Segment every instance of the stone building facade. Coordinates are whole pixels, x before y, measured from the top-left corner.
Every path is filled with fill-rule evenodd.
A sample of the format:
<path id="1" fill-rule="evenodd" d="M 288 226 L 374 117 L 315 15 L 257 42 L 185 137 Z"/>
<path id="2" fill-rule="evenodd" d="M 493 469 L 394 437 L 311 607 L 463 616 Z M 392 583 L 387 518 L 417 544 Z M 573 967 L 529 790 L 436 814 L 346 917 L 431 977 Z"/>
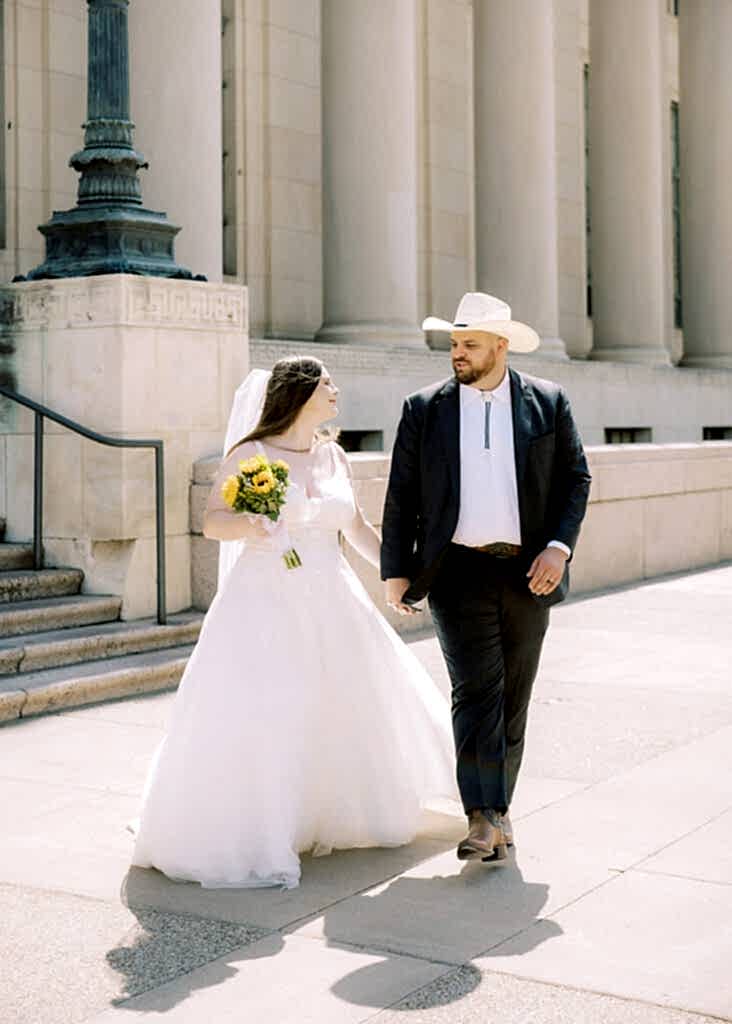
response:
<path id="1" fill-rule="evenodd" d="M 248 285 L 252 365 L 268 365 L 284 352 L 316 353 L 327 362 L 342 390 L 344 440 L 351 448 L 389 448 L 404 393 L 450 373 L 444 337 L 425 337 L 418 326 L 428 312 L 450 317 L 464 291 L 478 289 L 499 295 L 543 336 L 541 351 L 514 364 L 567 386 L 587 443 L 698 441 L 729 436 L 732 429 L 732 294 L 732 197 L 725 178 L 732 159 L 732 3 L 719 0 L 641 0 L 211 0 L 130 0 L 131 102 L 137 146 L 151 164 L 142 174 L 144 202 L 180 225 L 177 260 L 211 280 Z M 85 0 L 4 0 L 4 194 L 0 273 L 6 281 L 42 262 L 42 240 L 36 225 L 75 202 L 76 177 L 66 160 L 81 144 L 85 105 Z"/>

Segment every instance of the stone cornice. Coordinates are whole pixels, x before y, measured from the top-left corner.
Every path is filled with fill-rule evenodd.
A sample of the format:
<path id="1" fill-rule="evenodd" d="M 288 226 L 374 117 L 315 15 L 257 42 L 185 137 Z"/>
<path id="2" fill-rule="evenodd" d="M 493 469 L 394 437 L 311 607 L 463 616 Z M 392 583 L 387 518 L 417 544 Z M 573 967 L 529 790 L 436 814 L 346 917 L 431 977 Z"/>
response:
<path id="1" fill-rule="evenodd" d="M 241 285 L 192 281 L 132 275 L 102 275 L 104 276 L 23 282 L 1 286 L 2 325 L 15 331 L 63 328 L 93 328 L 124 325 L 139 326 L 162 324 L 189 329 L 245 331 L 248 317 L 247 289 Z"/>
<path id="2" fill-rule="evenodd" d="M 425 377 L 425 384 L 452 376 L 449 351 L 415 348 L 384 345 L 329 344 L 312 340 L 289 340 L 250 338 L 251 367 L 270 369 L 278 359 L 291 355 L 311 356 L 322 360 L 332 372 L 343 371 L 357 374 L 398 376 L 404 374 Z M 534 355 L 511 354 L 510 365 L 518 371 L 565 385 L 590 381 L 624 384 L 636 390 L 674 381 L 703 379 L 716 383 L 731 371 L 720 367 L 672 366 L 650 366 L 642 364 L 603 362 L 581 359 L 559 359 Z"/>

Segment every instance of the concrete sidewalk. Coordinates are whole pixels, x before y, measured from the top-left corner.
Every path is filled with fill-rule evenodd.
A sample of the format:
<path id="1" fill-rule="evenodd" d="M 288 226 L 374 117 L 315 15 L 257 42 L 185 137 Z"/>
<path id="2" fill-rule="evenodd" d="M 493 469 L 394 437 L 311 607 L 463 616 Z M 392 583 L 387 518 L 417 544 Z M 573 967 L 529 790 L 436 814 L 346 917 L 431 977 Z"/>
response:
<path id="1" fill-rule="evenodd" d="M 302 885 L 296 891 L 208 891 L 128 866 L 132 839 L 123 826 L 135 815 L 146 766 L 165 725 L 172 694 L 120 701 L 0 727 L 0 798 L 4 815 L 0 851 L 0 1021 L 4 1024 L 109 1024 L 161 1018 L 175 1024 L 308 1024 L 314 1022 L 562 1024 L 566 1022 L 672 1024 L 732 1019 L 732 567 L 726 566 L 569 603 L 555 611 L 532 708 L 524 771 L 513 814 L 518 851 L 504 868 L 459 863 L 453 851 L 463 823 L 436 812 L 425 819 L 422 836 L 407 849 L 344 852 L 305 862 Z M 427 638 L 413 647 L 444 688 L 447 681 L 435 641 Z"/>

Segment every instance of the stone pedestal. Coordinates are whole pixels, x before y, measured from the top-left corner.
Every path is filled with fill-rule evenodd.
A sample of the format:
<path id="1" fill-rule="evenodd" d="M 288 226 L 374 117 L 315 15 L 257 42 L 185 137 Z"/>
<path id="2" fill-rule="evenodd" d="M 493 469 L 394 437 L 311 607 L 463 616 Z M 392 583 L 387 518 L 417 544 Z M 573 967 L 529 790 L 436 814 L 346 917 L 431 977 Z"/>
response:
<path id="1" fill-rule="evenodd" d="M 531 324 L 543 338 L 539 355 L 567 358 L 564 344 L 559 336 L 559 315 L 553 4 L 530 0 L 476 0 L 474 33 L 477 289 L 498 296 L 510 304 L 514 318 Z"/>
<path id="2" fill-rule="evenodd" d="M 684 360 L 685 365 L 732 369 L 732 291 L 729 280 L 729 271 L 732 264 L 732 195 L 729 182 L 729 168 L 732 161 L 732 73 L 729 50 L 732 37 L 732 5 L 714 0 L 694 0 L 680 5 L 679 43 L 681 103 L 680 108 L 681 223 Z"/>
<path id="3" fill-rule="evenodd" d="M 323 189 L 324 323 L 317 335 L 319 342 L 370 342 L 423 347 L 425 341 L 417 323 L 417 157 L 416 0 L 325 0 L 322 7 Z"/>
<path id="4" fill-rule="evenodd" d="M 671 285 L 664 228 L 668 221 L 666 170 L 663 157 L 665 136 L 670 130 L 670 114 L 664 95 L 664 57 L 663 12 L 660 0 L 592 0 L 590 7 L 590 28 L 589 147 L 593 330 L 593 359 L 662 365 L 671 363 L 665 340 L 670 333 Z"/>
<path id="5" fill-rule="evenodd" d="M 162 438 L 165 446 L 168 611 L 184 609 L 191 605 L 189 513 L 189 488 L 194 460 L 220 451 L 233 394 L 248 369 L 247 294 L 242 286 L 120 275 L 17 284 L 3 287 L 5 345 L 4 378 L 19 391 L 100 433 L 133 438 Z M 46 565 L 72 565 L 85 571 L 84 592 L 122 595 L 124 619 L 155 613 L 155 501 L 153 452 L 113 449 L 91 442 L 49 422 L 46 439 L 44 548 Z M 0 428 L 6 494 L 7 540 L 26 540 L 32 535 L 33 419 L 29 413 L 3 401 Z"/>

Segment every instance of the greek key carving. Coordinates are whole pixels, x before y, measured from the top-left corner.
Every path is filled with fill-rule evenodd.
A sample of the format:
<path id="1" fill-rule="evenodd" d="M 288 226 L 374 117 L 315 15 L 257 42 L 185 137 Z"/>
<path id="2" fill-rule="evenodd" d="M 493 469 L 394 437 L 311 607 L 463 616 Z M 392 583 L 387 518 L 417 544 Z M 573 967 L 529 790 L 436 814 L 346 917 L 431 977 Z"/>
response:
<path id="1" fill-rule="evenodd" d="M 120 275 L 22 283 L 3 286 L 0 302 L 3 310 L 3 322 L 15 330 L 33 330 L 57 327 L 101 326 L 123 323 L 131 325 L 159 324 L 204 329 L 220 327 L 243 331 L 247 324 L 247 293 L 244 287 L 233 285 Z"/>

